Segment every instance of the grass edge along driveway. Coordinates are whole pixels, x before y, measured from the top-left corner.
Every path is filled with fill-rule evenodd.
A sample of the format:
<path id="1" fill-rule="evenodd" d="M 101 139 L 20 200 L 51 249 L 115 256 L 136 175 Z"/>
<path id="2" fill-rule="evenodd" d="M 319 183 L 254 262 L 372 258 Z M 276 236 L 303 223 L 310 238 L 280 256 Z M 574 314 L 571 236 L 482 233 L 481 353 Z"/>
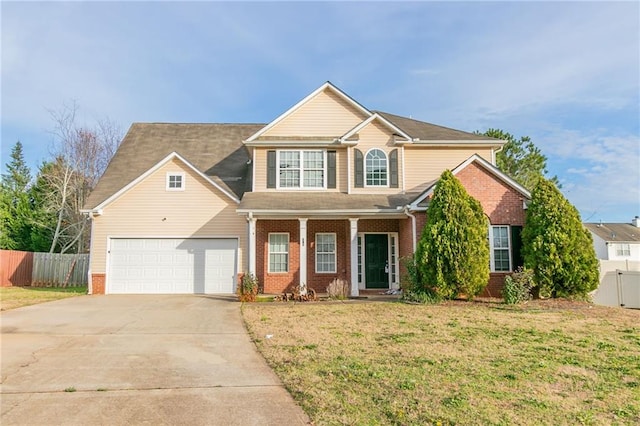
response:
<path id="1" fill-rule="evenodd" d="M 87 287 L 50 288 L 48 287 L 28 287 L 0 287 L 0 311 L 5 311 L 11 309 L 52 301 L 87 294 Z"/>
<path id="2" fill-rule="evenodd" d="M 558 306 L 532 303 L 519 307 L 485 303 L 452 302 L 435 305 L 414 305 L 381 302 L 377 303 L 268 303 L 244 304 L 242 310 L 247 327 L 258 348 L 296 400 L 317 424 L 640 424 L 640 311 L 600 307 L 581 302 Z"/>

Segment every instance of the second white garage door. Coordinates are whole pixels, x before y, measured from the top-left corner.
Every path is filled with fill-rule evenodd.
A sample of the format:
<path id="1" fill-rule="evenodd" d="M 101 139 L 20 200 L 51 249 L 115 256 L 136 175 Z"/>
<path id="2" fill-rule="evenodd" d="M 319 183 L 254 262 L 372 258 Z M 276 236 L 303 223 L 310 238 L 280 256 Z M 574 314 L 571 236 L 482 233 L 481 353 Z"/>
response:
<path id="1" fill-rule="evenodd" d="M 235 280 L 237 275 L 237 239 L 205 238 L 176 239 L 172 238 L 111 238 L 110 243 L 106 293 L 115 294 L 181 294 L 194 293 L 198 294 L 233 293 Z"/>

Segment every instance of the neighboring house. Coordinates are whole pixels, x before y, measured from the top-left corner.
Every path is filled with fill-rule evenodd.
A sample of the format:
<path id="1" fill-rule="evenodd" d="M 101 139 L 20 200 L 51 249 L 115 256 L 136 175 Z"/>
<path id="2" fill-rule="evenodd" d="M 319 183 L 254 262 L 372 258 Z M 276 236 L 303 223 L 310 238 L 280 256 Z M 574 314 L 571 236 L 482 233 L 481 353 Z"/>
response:
<path id="1" fill-rule="evenodd" d="M 495 156 L 506 141 L 442 127 L 413 119 L 367 109 L 328 82 L 268 124 L 200 124 L 134 123 L 89 199 L 85 210 L 92 219 L 90 293 L 232 293 L 236 288 L 238 274 L 255 273 L 265 293 L 279 293 L 304 284 L 322 293 L 335 277 L 348 280 L 353 297 L 367 289 L 399 288 L 403 269 L 401 259 L 414 253 L 435 184 L 443 171 L 450 168 L 471 195 L 480 201 L 490 222 L 491 276 L 487 292 L 497 296 L 505 275 L 521 264 L 520 232 L 524 224 L 525 202 L 531 198 L 527 190 L 495 168 Z"/>
<path id="2" fill-rule="evenodd" d="M 640 261 L 640 219 L 636 216 L 631 223 L 584 223 L 585 227 L 591 232 L 597 257 L 603 260 L 627 260 Z"/>

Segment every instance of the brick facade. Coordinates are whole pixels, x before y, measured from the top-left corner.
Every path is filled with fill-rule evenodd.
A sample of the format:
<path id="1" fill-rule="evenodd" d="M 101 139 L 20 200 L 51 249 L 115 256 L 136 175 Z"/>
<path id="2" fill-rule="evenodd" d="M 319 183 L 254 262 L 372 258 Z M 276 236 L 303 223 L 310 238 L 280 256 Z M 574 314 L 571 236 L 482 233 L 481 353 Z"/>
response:
<path id="1" fill-rule="evenodd" d="M 298 220 L 272 220 L 258 219 L 256 226 L 256 274 L 264 293 L 274 293 L 291 292 L 299 283 L 300 277 L 299 264 L 300 248 L 299 229 L 300 225 Z M 350 223 L 348 219 L 341 220 L 307 220 L 307 286 L 323 294 L 330 282 L 337 277 L 349 281 L 351 276 L 350 241 Z M 400 233 L 401 229 L 405 230 L 400 238 L 399 247 L 400 257 L 405 252 L 409 255 L 412 249 L 411 234 L 411 225 L 409 219 L 359 219 L 358 224 L 358 232 L 375 233 Z M 285 273 L 268 273 L 268 235 L 275 232 L 284 232 L 289 233 L 289 271 Z M 336 273 L 315 273 L 316 247 L 315 241 L 317 233 L 336 233 Z"/>
<path id="2" fill-rule="evenodd" d="M 525 216 L 525 212 L 523 207 L 524 199 L 523 195 L 492 175 L 482 167 L 474 163 L 472 163 L 456 175 L 469 194 L 480 202 L 492 225 L 513 225 L 524 226 Z"/>
<path id="3" fill-rule="evenodd" d="M 480 202 L 484 211 L 492 225 L 524 226 L 526 213 L 524 209 L 524 196 L 514 189 L 497 178 L 482 167 L 473 162 L 465 168 L 459 171 L 456 176 L 469 194 Z M 491 272 L 487 288 L 478 296 L 487 297 L 502 297 L 502 290 L 504 286 L 504 280 L 509 272 Z M 421 214 L 422 225 L 418 227 L 418 240 L 426 221 L 426 214 Z"/>
<path id="4" fill-rule="evenodd" d="M 307 236 L 308 240 L 307 253 L 307 286 L 319 292 L 325 293 L 327 287 L 332 280 L 336 278 L 344 279 L 350 282 L 350 224 L 348 220 L 328 220 L 324 221 L 314 220 L 309 220 L 307 224 Z M 316 237 L 316 233 L 336 233 L 336 258 L 337 264 L 335 273 L 315 273 L 316 246 L 315 241 Z"/>
<path id="5" fill-rule="evenodd" d="M 299 280 L 299 220 L 258 220 L 256 224 L 256 275 L 264 293 L 280 293 L 284 291 L 292 291 L 294 286 L 298 284 Z M 289 233 L 289 272 L 270 273 L 268 269 L 269 259 L 268 253 L 269 236 L 270 233 Z"/>
<path id="6" fill-rule="evenodd" d="M 105 294 L 105 290 L 106 276 L 105 274 L 100 274 L 92 273 L 91 276 L 92 294 Z"/>

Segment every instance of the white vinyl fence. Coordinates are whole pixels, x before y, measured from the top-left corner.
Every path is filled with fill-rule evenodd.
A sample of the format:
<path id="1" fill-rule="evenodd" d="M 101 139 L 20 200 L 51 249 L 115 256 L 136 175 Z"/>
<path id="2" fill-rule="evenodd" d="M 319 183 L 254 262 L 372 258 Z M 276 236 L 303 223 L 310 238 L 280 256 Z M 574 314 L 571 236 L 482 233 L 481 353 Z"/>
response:
<path id="1" fill-rule="evenodd" d="M 66 254 L 44 253 L 34 253 L 32 276 L 32 286 L 73 287 L 86 286 L 88 281 L 89 254 Z"/>
<path id="2" fill-rule="evenodd" d="M 600 260 L 600 285 L 592 294 L 594 303 L 601 305 L 640 309 L 640 262 L 636 261 L 618 261 Z"/>

